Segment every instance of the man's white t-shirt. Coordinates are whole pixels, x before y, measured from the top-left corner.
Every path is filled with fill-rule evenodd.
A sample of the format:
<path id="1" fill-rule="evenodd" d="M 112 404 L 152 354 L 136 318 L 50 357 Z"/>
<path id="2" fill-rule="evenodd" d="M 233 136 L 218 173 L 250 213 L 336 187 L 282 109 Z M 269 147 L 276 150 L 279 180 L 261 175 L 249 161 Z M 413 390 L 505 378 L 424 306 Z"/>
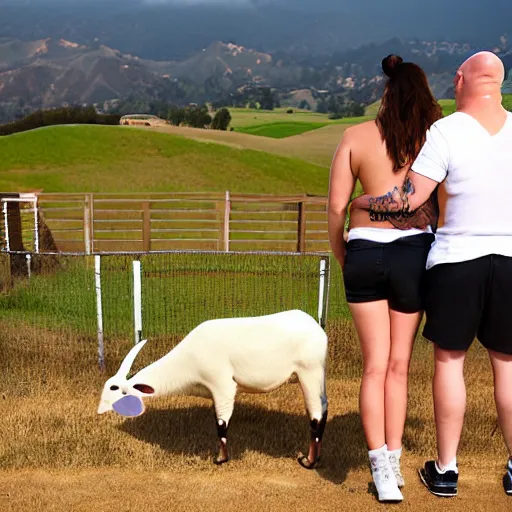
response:
<path id="1" fill-rule="evenodd" d="M 443 182 L 447 196 L 444 211 L 444 224 L 438 228 L 427 261 L 427 269 L 439 264 L 467 261 L 491 254 L 498 254 L 512 257 L 512 113 L 508 114 L 506 122 L 500 132 L 493 136 L 473 117 L 460 111 L 435 122 L 427 134 L 426 142 L 413 165 L 412 170 L 439 183 Z"/>

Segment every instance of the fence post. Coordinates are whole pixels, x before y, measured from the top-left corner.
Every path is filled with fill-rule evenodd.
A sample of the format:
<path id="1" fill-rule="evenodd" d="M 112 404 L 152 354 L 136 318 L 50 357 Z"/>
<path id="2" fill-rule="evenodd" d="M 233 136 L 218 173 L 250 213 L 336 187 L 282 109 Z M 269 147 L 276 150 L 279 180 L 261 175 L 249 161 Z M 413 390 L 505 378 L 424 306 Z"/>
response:
<path id="1" fill-rule="evenodd" d="M 31 277 L 31 254 L 27 254 L 26 256 L 27 264 L 27 274 L 29 280 Z"/>
<path id="2" fill-rule="evenodd" d="M 143 213 L 143 251 L 148 253 L 151 249 L 151 230 L 150 209 L 150 205 L 149 201 L 145 201 L 142 203 Z"/>
<path id="3" fill-rule="evenodd" d="M 320 260 L 319 283 L 318 310 L 318 321 L 322 328 L 325 328 L 327 316 L 328 302 L 329 289 L 330 281 L 330 261 L 328 257 L 324 257 Z"/>
<path id="4" fill-rule="evenodd" d="M 297 252 L 305 252 L 306 223 L 305 212 L 305 202 L 301 200 L 298 204 L 298 221 L 297 244 Z"/>
<path id="5" fill-rule="evenodd" d="M 4 201 L 3 204 L 4 225 L 5 237 L 5 243 L 6 251 L 10 253 L 10 240 L 9 233 L 8 212 L 8 206 L 6 201 Z"/>
<path id="6" fill-rule="evenodd" d="M 90 238 L 91 234 L 91 223 L 90 200 L 90 195 L 86 193 L 84 200 L 84 241 L 86 255 L 91 253 L 91 242 Z"/>
<path id="7" fill-rule="evenodd" d="M 230 192 L 226 190 L 225 199 L 224 218 L 223 222 L 224 236 L 224 251 L 229 253 L 230 235 L 230 215 L 231 207 Z"/>
<path id="8" fill-rule="evenodd" d="M 134 302 L 133 300 L 134 308 L 134 326 L 135 344 L 139 343 L 142 339 L 142 304 L 141 281 L 141 264 L 140 260 L 134 260 L 133 263 L 133 286 Z"/>
<path id="9" fill-rule="evenodd" d="M 91 253 L 95 252 L 94 251 L 94 197 L 92 193 L 90 193 L 89 196 L 89 201 L 90 223 L 90 245 Z"/>
<path id="10" fill-rule="evenodd" d="M 33 202 L 34 216 L 34 230 L 35 228 L 34 237 L 34 246 L 36 254 L 40 253 L 39 252 L 39 216 L 38 205 L 37 196 L 36 198 Z"/>
<path id="11" fill-rule="evenodd" d="M 101 275 L 101 255 L 95 255 L 95 281 L 96 297 L 97 319 L 98 354 L 98 362 L 100 370 L 105 370 L 104 349 L 103 322 L 102 305 Z"/>

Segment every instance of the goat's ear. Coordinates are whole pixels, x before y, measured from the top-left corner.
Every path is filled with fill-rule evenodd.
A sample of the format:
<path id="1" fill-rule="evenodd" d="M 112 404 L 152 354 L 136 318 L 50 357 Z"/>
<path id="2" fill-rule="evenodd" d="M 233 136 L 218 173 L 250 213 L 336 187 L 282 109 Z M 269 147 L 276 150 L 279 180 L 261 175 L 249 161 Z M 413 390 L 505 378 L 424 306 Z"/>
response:
<path id="1" fill-rule="evenodd" d="M 132 387 L 145 394 L 154 394 L 155 390 L 151 386 L 144 384 L 136 384 Z"/>

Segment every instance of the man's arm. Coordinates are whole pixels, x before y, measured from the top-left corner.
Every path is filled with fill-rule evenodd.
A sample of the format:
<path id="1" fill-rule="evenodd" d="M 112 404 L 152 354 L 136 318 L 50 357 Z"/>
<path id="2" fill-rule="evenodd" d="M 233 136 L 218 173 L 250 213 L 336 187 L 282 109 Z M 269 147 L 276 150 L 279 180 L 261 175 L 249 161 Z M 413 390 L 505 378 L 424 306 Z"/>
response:
<path id="1" fill-rule="evenodd" d="M 432 218 L 432 201 L 423 206 L 429 199 L 439 183 L 445 180 L 448 173 L 450 158 L 450 151 L 448 143 L 438 126 L 434 123 L 427 133 L 425 143 L 407 175 L 402 187 L 397 187 L 383 196 L 373 197 L 366 195 L 361 196 L 353 201 L 351 208 L 358 208 L 370 211 L 370 219 L 374 221 L 390 220 L 395 226 L 404 229 L 410 227 L 427 227 L 423 224 Z M 421 207 L 423 211 L 417 211 Z M 417 221 L 417 225 L 413 224 Z"/>
<path id="2" fill-rule="evenodd" d="M 371 220 L 376 221 L 388 220 L 390 216 L 396 217 L 403 216 L 407 216 L 422 206 L 428 200 L 439 183 L 434 180 L 426 177 L 413 171 L 409 171 L 402 187 L 396 187 L 385 195 L 375 197 L 368 195 L 361 195 L 352 202 L 351 209 L 356 208 L 367 210 L 369 211 Z"/>
<path id="3" fill-rule="evenodd" d="M 330 245 L 334 255 L 343 269 L 345 257 L 345 241 L 343 237 L 347 210 L 350 199 L 355 187 L 356 179 L 352 173 L 351 166 L 351 152 L 349 144 L 349 129 L 344 134 L 334 156 L 330 172 L 330 177 L 328 203 L 328 230 Z"/>

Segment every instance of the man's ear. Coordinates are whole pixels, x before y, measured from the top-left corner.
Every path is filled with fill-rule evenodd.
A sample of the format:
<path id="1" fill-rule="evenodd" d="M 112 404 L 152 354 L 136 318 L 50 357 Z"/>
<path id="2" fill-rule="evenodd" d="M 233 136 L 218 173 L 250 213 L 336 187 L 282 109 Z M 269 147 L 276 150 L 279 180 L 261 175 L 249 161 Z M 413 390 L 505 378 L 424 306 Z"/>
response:
<path id="1" fill-rule="evenodd" d="M 456 73 L 454 83 L 457 88 L 458 85 L 462 85 L 464 80 L 464 76 L 462 72 L 459 69 Z"/>
<path id="2" fill-rule="evenodd" d="M 132 387 L 135 389 L 145 394 L 154 394 L 155 392 L 154 388 L 151 387 L 151 386 L 144 384 L 136 384 Z"/>

